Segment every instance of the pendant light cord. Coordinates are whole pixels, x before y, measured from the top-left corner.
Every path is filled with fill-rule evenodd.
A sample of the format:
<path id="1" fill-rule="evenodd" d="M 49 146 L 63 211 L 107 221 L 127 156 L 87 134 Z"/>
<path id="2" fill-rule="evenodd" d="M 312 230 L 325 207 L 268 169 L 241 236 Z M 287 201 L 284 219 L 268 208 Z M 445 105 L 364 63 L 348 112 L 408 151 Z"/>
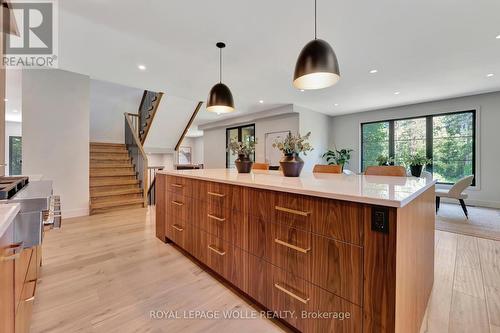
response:
<path id="1" fill-rule="evenodd" d="M 314 3 L 314 34 L 316 40 L 317 38 L 317 0 L 315 0 Z"/>
<path id="2" fill-rule="evenodd" d="M 220 79 L 219 83 L 222 83 L 222 48 L 218 49 L 220 50 L 220 74 L 219 72 Z"/>

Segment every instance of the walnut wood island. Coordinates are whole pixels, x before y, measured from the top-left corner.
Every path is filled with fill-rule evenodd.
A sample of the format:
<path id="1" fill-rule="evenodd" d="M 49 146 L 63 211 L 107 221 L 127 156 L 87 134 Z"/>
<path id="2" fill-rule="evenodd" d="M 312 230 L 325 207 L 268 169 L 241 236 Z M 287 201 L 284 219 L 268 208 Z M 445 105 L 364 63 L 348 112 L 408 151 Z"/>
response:
<path id="1" fill-rule="evenodd" d="M 279 172 L 267 171 L 239 174 L 232 170 L 207 169 L 205 170 L 159 171 L 156 180 L 156 236 L 164 242 L 172 242 L 205 268 L 215 273 L 265 308 L 280 314 L 295 311 L 293 316 L 284 316 L 283 321 L 303 332 L 418 332 L 433 284 L 434 266 L 434 182 L 412 177 L 405 178 L 333 174 L 303 174 L 298 178 L 285 178 Z"/>

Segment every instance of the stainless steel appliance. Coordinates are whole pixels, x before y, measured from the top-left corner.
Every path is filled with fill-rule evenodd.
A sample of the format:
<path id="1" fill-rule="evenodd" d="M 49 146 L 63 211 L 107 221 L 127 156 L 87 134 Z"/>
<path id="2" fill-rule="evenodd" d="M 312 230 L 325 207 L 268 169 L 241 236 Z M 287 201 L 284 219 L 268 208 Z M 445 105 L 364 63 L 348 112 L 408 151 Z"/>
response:
<path id="1" fill-rule="evenodd" d="M 9 199 L 0 200 L 0 202 L 9 203 L 19 203 L 21 206 L 17 222 L 16 220 L 14 233 L 16 242 L 23 242 L 23 247 L 28 248 L 42 244 L 44 230 L 44 226 L 51 228 L 61 228 L 60 197 L 53 195 L 52 181 L 43 180 L 45 181 L 37 181 L 29 182 Z"/>

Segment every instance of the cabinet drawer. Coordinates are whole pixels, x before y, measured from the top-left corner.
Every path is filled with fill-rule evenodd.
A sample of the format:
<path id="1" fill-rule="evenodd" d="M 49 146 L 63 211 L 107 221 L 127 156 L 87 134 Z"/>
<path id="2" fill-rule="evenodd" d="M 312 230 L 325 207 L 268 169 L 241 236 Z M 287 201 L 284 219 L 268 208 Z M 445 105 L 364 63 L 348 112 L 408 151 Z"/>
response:
<path id="1" fill-rule="evenodd" d="M 215 212 L 211 210 L 211 206 L 207 203 L 202 203 L 202 211 L 206 212 L 202 214 L 201 225 L 200 227 L 209 233 L 221 239 L 239 247 L 246 250 L 247 248 L 247 224 L 248 226 L 247 216 L 239 212 L 229 209 L 225 209 Z"/>
<path id="2" fill-rule="evenodd" d="M 195 211 L 193 203 L 193 199 L 182 195 L 172 193 L 168 193 L 167 198 L 167 205 L 166 214 L 185 222 L 189 222 L 192 218 L 194 210 Z"/>
<path id="3" fill-rule="evenodd" d="M 37 247 L 33 247 L 35 248 L 32 248 L 32 253 L 28 268 L 27 273 L 25 280 L 26 281 L 31 281 L 36 280 L 38 275 L 37 268 L 37 261 L 38 263 L 37 256 Z"/>
<path id="4" fill-rule="evenodd" d="M 188 251 L 196 258 L 203 263 L 207 264 L 207 233 L 206 233 L 198 228 L 191 225 L 187 226 L 190 227 L 188 231 L 189 245 Z"/>
<path id="5" fill-rule="evenodd" d="M 167 175 L 167 182 L 166 186 L 167 188 L 167 192 L 168 192 L 189 197 L 192 197 L 193 193 L 194 180 L 184 177 L 179 177 Z"/>
<path id="6" fill-rule="evenodd" d="M 233 284 L 245 292 L 247 291 L 248 255 L 240 249 L 217 237 L 207 233 L 207 252 L 206 263 L 209 267 L 232 283 Z"/>
<path id="7" fill-rule="evenodd" d="M 244 198 L 243 194 L 244 188 L 240 186 L 235 186 L 227 184 L 210 182 L 206 182 L 205 188 L 205 192 L 202 192 L 201 195 L 202 200 L 207 202 L 207 205 L 210 211 L 216 214 L 221 212 L 225 209 L 243 211 L 245 203 L 243 199 Z"/>
<path id="8" fill-rule="evenodd" d="M 15 293 L 16 305 L 18 305 L 21 300 L 21 293 L 23 289 L 24 282 L 25 282 L 33 250 L 32 248 L 23 249 L 18 260 L 15 261 Z"/>
<path id="9" fill-rule="evenodd" d="M 303 332 L 361 332 L 362 324 L 362 315 L 361 308 L 347 301 L 312 284 L 270 264 L 268 270 L 269 276 L 267 290 L 269 291 L 271 308 L 275 311 L 285 313 L 282 311 L 294 311 L 294 316 L 288 315 L 283 319 L 298 329 Z M 318 319 L 317 314 L 329 317 L 324 319 Z"/>
<path id="10" fill-rule="evenodd" d="M 20 302 L 16 314 L 15 319 L 16 333 L 25 333 L 29 332 L 33 305 L 35 296 L 36 281 L 32 281 L 24 284 Z"/>
<path id="11" fill-rule="evenodd" d="M 171 236 L 169 237 L 175 244 L 184 249 L 186 248 L 186 240 L 188 231 L 186 230 L 187 226 L 186 222 L 177 221 L 174 223 L 166 226 L 168 234 Z"/>

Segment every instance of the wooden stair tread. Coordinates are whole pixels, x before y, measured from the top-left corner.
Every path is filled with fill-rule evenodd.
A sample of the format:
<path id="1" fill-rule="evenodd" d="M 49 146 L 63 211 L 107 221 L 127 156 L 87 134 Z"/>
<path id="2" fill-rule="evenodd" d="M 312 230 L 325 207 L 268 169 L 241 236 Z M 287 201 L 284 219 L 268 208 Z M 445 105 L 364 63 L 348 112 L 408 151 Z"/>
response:
<path id="1" fill-rule="evenodd" d="M 114 150 L 91 150 L 90 152 L 90 156 L 97 156 L 95 157 L 102 156 L 129 156 L 127 150 L 122 151 Z"/>
<path id="2" fill-rule="evenodd" d="M 140 204 L 144 203 L 144 199 L 142 198 L 131 198 L 129 199 L 115 199 L 103 201 L 101 201 L 97 203 L 91 203 L 90 208 L 93 209 L 105 208 L 119 206 L 133 204 Z"/>
<path id="3" fill-rule="evenodd" d="M 130 161 L 131 159 L 128 155 L 118 156 L 100 155 L 93 155 L 91 154 L 90 158 L 91 162 L 92 160 L 105 161 L 109 160 L 110 161 Z"/>
<path id="4" fill-rule="evenodd" d="M 132 209 L 139 208 L 144 208 L 143 203 L 134 203 L 136 204 L 131 204 L 118 206 L 102 208 L 92 209 L 90 209 L 90 214 L 92 215 L 106 213 L 115 211 Z"/>
<path id="5" fill-rule="evenodd" d="M 135 179 L 130 179 L 124 180 L 120 179 L 106 178 L 102 177 L 104 178 L 100 179 L 91 180 L 90 185 L 90 187 L 114 186 L 124 185 L 139 184 L 139 180 Z"/>
<path id="6" fill-rule="evenodd" d="M 104 197 L 109 196 L 113 196 L 129 194 L 142 194 L 142 189 L 138 188 L 123 189 L 115 190 L 107 190 L 97 191 L 93 193 L 91 193 L 91 198 Z"/>
<path id="7" fill-rule="evenodd" d="M 95 164 L 91 163 L 90 168 L 90 170 L 104 169 L 123 168 L 134 168 L 134 165 L 130 163 L 109 163 L 103 164 L 97 163 Z"/>
<path id="8" fill-rule="evenodd" d="M 90 177 L 104 177 L 125 176 L 134 176 L 136 175 L 135 171 L 129 170 L 103 169 L 104 170 L 99 170 L 97 171 L 91 170 L 90 175 Z"/>

